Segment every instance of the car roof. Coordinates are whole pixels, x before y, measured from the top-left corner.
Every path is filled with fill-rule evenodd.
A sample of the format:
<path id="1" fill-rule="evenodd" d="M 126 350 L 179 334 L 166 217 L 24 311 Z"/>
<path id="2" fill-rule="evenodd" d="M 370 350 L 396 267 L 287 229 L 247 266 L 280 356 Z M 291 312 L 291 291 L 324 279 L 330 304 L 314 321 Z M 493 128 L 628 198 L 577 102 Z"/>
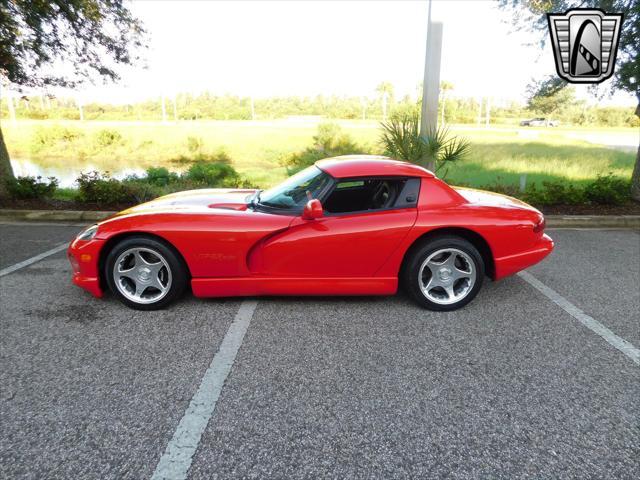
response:
<path id="1" fill-rule="evenodd" d="M 316 166 L 327 173 L 336 178 L 347 178 L 377 176 L 425 177 L 428 178 L 434 177 L 433 173 L 426 169 L 417 165 L 406 162 L 394 160 L 385 156 L 367 155 L 346 155 L 324 159 L 314 163 Z"/>

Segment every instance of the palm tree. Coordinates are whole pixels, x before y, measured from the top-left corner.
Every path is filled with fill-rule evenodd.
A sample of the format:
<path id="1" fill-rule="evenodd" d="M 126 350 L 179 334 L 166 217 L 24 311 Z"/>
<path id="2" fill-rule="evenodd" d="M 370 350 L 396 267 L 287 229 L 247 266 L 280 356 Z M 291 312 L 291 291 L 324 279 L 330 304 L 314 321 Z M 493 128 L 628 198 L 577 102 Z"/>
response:
<path id="1" fill-rule="evenodd" d="M 390 82 L 384 81 L 379 84 L 376 88 L 376 92 L 381 96 L 382 100 L 383 121 L 386 121 L 387 117 L 387 105 L 388 99 L 393 97 L 394 86 Z"/>
<path id="2" fill-rule="evenodd" d="M 420 116 L 417 112 L 407 114 L 393 116 L 390 120 L 381 124 L 382 131 L 381 142 L 386 154 L 393 158 L 419 164 L 434 172 L 439 172 L 442 178 L 446 177 L 447 170 L 442 171 L 443 167 L 452 162 L 460 161 L 468 155 L 470 148 L 469 140 L 451 135 L 447 127 L 431 127 L 423 138 L 420 134 Z"/>

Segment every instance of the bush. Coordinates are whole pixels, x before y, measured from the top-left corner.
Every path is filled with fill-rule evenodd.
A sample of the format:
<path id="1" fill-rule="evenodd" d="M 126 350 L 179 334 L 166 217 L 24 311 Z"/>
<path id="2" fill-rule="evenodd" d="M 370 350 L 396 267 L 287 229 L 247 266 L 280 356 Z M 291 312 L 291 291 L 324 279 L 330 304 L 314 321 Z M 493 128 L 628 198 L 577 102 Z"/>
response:
<path id="1" fill-rule="evenodd" d="M 94 138 L 95 144 L 103 148 L 122 143 L 123 138 L 119 131 L 111 129 L 100 129 L 96 134 Z"/>
<path id="2" fill-rule="evenodd" d="M 360 149 L 358 146 L 348 134 L 342 131 L 342 129 L 338 124 L 332 123 L 323 123 L 318 125 L 316 135 L 313 137 L 314 145 L 318 150 L 322 150 L 326 152 L 337 152 L 337 154 L 346 154 L 351 153 Z M 346 153 L 339 153 L 341 152 L 348 152 Z"/>
<path id="3" fill-rule="evenodd" d="M 199 151 L 195 152 L 190 156 L 181 155 L 171 160 L 171 163 L 178 164 L 211 163 L 220 163 L 231 164 L 231 158 L 227 152 L 223 149 L 221 149 L 213 153 L 208 153 Z"/>
<path id="4" fill-rule="evenodd" d="M 81 174 L 76 181 L 79 187 L 77 199 L 81 202 L 95 203 L 107 205 L 117 205 L 139 203 L 173 192 L 178 191 L 208 187 L 213 188 L 252 188 L 251 184 L 242 178 L 231 165 L 221 162 L 196 162 L 184 174 L 180 175 L 163 167 L 148 168 L 144 177 L 131 176 L 122 180 L 111 178 L 108 172 L 102 173 L 95 171 Z"/>
<path id="5" fill-rule="evenodd" d="M 502 183 L 499 176 L 494 182 L 488 185 L 481 187 L 481 189 L 513 197 L 517 197 L 522 196 L 518 186 L 510 184 L 506 184 Z"/>
<path id="6" fill-rule="evenodd" d="M 235 187 L 242 183 L 240 177 L 234 168 L 226 163 L 218 162 L 197 162 L 190 166 L 186 173 L 182 177 L 199 185 L 210 187 Z"/>
<path id="7" fill-rule="evenodd" d="M 280 160 L 280 164 L 286 167 L 288 174 L 294 173 L 313 164 L 318 160 L 325 158 L 343 155 L 356 154 L 363 154 L 370 153 L 367 149 L 355 143 L 351 137 L 341 129 L 339 125 L 332 123 L 324 123 L 318 125 L 316 134 L 313 138 L 313 146 L 309 147 L 302 151 L 293 153 L 286 156 Z"/>
<path id="8" fill-rule="evenodd" d="M 47 181 L 43 181 L 41 176 L 21 176 L 14 179 L 10 179 L 7 183 L 8 189 L 11 196 L 18 199 L 40 199 L 52 196 L 55 192 L 59 183 L 55 177 L 48 177 Z"/>
<path id="9" fill-rule="evenodd" d="M 76 129 L 64 127 L 57 125 L 48 128 L 40 127 L 35 129 L 31 139 L 30 145 L 33 152 L 37 152 L 45 148 L 61 143 L 70 143 L 78 139 L 82 136 L 82 132 Z"/>
<path id="10" fill-rule="evenodd" d="M 580 204 L 585 202 L 585 198 L 583 190 L 569 183 L 561 181 L 544 181 L 540 190 L 534 182 L 528 186 L 523 196 L 524 200 L 535 205 L 571 205 Z"/>
<path id="11" fill-rule="evenodd" d="M 87 173 L 81 173 L 76 181 L 78 185 L 78 199 L 82 202 L 105 204 L 118 204 L 129 203 L 137 200 L 132 190 L 125 183 L 112 178 L 109 176 L 108 172 L 102 173 L 95 171 Z"/>
<path id="12" fill-rule="evenodd" d="M 629 200 L 631 186 L 629 181 L 615 176 L 610 173 L 606 175 L 598 175 L 597 179 L 590 183 L 585 187 L 584 192 L 586 199 L 593 203 L 599 204 L 618 205 L 622 204 Z"/>
<path id="13" fill-rule="evenodd" d="M 184 188 L 179 188 L 175 189 L 170 187 L 156 185 L 149 182 L 147 178 L 140 178 L 132 177 L 122 181 L 123 188 L 122 193 L 123 203 L 140 203 L 148 201 L 166 194 L 172 191 L 181 190 Z"/>
<path id="14" fill-rule="evenodd" d="M 203 142 L 201 137 L 191 136 L 190 135 L 187 139 L 187 147 L 189 151 L 189 152 L 194 153 L 200 152 L 203 146 Z"/>
<path id="15" fill-rule="evenodd" d="M 151 167 L 146 170 L 146 174 L 145 178 L 147 183 L 158 186 L 165 186 L 178 180 L 179 178 L 177 174 L 163 167 Z"/>
<path id="16" fill-rule="evenodd" d="M 621 205 L 630 200 L 630 181 L 614 176 L 610 173 L 606 175 L 598 175 L 597 179 L 587 184 L 584 188 L 578 187 L 566 182 L 556 181 L 542 183 L 542 188 L 538 188 L 534 183 L 529 186 L 523 196 L 524 200 L 535 205 L 571 205 L 587 203 L 609 205 Z"/>

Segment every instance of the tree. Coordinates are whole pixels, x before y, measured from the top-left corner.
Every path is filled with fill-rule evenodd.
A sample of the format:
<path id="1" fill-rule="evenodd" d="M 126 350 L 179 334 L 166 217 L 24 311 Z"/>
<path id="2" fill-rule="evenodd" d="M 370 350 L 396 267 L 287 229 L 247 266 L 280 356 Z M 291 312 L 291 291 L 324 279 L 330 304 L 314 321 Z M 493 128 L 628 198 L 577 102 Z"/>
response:
<path id="1" fill-rule="evenodd" d="M 548 39 L 548 29 L 546 13 L 561 13 L 573 7 L 590 8 L 598 8 L 605 11 L 614 13 L 623 12 L 624 18 L 621 29 L 617 60 L 613 78 L 610 85 L 612 90 L 622 90 L 635 95 L 638 103 L 635 113 L 640 118 L 640 43 L 637 38 L 640 31 L 640 2 L 636 0 L 581 0 L 577 1 L 559 0 L 499 0 L 499 6 L 512 14 L 514 23 L 518 28 L 531 31 L 539 32 L 541 45 Z M 631 195 L 633 199 L 640 202 L 640 146 L 639 144 L 632 179 Z"/>
<path id="2" fill-rule="evenodd" d="M 122 0 L 49 0 L 45 2 L 33 1 L 0 0 L 0 76 L 3 80 L 21 87 L 65 86 L 70 87 L 99 78 L 113 81 L 119 78 L 117 66 L 132 64 L 139 59 L 137 52 L 142 45 L 145 32 L 140 21 L 133 16 Z M 3 136 L 0 129 L 0 197 L 7 197 L 7 181 L 14 177 Z M 61 62 L 72 68 L 55 68 Z"/>
<path id="3" fill-rule="evenodd" d="M 445 81 L 440 81 L 440 90 L 442 94 L 442 104 L 441 121 L 441 125 L 445 125 L 445 113 L 446 97 L 448 92 L 453 90 L 454 86 L 451 82 Z"/>
<path id="4" fill-rule="evenodd" d="M 535 111 L 540 112 L 546 115 L 552 115 L 576 103 L 575 96 L 575 88 L 567 86 L 567 82 L 557 77 L 550 77 L 544 80 L 530 84 L 527 89 L 528 93 L 528 109 Z"/>
<path id="5" fill-rule="evenodd" d="M 382 100 L 383 121 L 385 121 L 387 117 L 387 105 L 388 99 L 393 97 L 394 87 L 390 82 L 381 82 L 376 88 L 376 92 L 381 96 Z"/>

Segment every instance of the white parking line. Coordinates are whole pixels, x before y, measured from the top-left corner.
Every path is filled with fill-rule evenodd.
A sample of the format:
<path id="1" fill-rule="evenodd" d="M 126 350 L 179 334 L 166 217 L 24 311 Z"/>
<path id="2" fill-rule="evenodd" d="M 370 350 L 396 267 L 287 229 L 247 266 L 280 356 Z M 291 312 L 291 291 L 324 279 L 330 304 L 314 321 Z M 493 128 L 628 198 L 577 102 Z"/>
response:
<path id="1" fill-rule="evenodd" d="M 600 336 L 611 345 L 620 351 L 628 357 L 635 363 L 640 365 L 640 350 L 629 342 L 614 333 L 595 319 L 585 313 L 554 290 L 541 282 L 530 273 L 525 271 L 517 273 L 520 277 L 538 290 L 585 326 Z"/>
<path id="2" fill-rule="evenodd" d="M 155 470 L 152 476 L 152 480 L 180 480 L 185 479 L 203 433 L 213 413 L 226 379 L 230 372 L 237 354 L 249 325 L 258 302 L 254 300 L 244 300 L 241 305 L 220 346 L 209 367 L 205 373 L 199 386 Z"/>
<path id="3" fill-rule="evenodd" d="M 35 263 L 47 257 L 66 249 L 68 247 L 68 243 L 64 243 L 52 249 L 30 258 L 26 260 L 0 270 L 0 277 L 7 275 L 16 271 L 20 269 Z"/>

